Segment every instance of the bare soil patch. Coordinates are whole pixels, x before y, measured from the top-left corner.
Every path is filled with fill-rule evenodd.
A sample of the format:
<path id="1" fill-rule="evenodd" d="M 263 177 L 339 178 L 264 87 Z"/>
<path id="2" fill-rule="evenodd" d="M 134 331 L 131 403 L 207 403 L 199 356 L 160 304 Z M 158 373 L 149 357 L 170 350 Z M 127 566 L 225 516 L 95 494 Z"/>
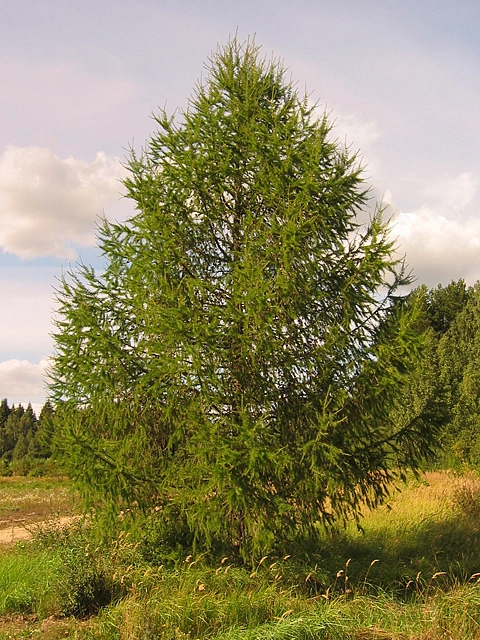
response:
<path id="1" fill-rule="evenodd" d="M 29 525 L 25 524 L 18 526 L 14 525 L 6 529 L 0 529 L 0 545 L 11 544 L 21 540 L 28 540 L 34 535 L 37 528 L 47 524 L 60 528 L 71 523 L 82 516 L 63 516 L 52 519 L 39 521 Z"/>
<path id="2" fill-rule="evenodd" d="M 0 477 L 0 545 L 4 545 L 14 543 L 19 540 L 29 539 L 40 524 L 49 523 L 62 526 L 78 515 L 78 501 L 71 489 L 69 482 L 64 478 L 34 478 L 12 477 Z"/>

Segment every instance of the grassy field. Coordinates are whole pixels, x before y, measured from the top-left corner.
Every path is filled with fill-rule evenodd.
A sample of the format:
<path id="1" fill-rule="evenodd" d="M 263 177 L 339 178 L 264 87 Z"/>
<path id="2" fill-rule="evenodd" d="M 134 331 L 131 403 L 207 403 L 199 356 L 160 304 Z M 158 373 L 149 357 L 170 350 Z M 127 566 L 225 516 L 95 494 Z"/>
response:
<path id="1" fill-rule="evenodd" d="M 280 640 L 306 639 L 403 640 L 480 640 L 480 479 L 472 474 L 459 475 L 449 472 L 435 472 L 410 482 L 401 492 L 393 492 L 390 502 L 375 511 L 364 513 L 363 532 L 352 525 L 342 532 L 323 534 L 307 555 L 301 547 L 288 557 L 265 557 L 249 568 L 240 567 L 225 557 L 214 564 L 201 557 L 181 556 L 162 559 L 159 539 L 144 525 L 129 533 L 119 529 L 110 538 L 78 519 L 59 530 L 57 517 L 75 514 L 75 502 L 65 481 L 48 479 L 10 479 L 0 482 L 0 518 L 18 518 L 35 533 L 33 539 L 0 546 L 0 638 L 97 638 L 129 640 L 151 639 Z"/>
<path id="2" fill-rule="evenodd" d="M 76 500 L 66 479 L 54 478 L 0 477 L 0 546 L 18 539 L 29 538 L 38 524 L 69 517 L 76 512 Z"/>
<path id="3" fill-rule="evenodd" d="M 16 476 L 10 477 L 0 477 L 0 529 L 6 525 L 19 524 L 23 522 L 30 524 L 37 521 L 41 521 L 70 513 L 75 505 L 75 500 L 67 478 L 47 478 L 43 477 L 33 478 Z"/>

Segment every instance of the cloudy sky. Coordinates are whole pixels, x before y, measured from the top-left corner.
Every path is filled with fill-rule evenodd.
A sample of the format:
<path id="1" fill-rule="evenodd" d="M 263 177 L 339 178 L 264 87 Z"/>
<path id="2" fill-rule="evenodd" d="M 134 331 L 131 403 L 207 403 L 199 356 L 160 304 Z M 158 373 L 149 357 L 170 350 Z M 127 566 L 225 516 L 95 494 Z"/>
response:
<path id="1" fill-rule="evenodd" d="M 395 235 L 419 283 L 435 286 L 463 277 L 470 285 L 480 279 L 480 4 L 475 0 L 279 0 L 14 0 L 0 0 L 0 395 L 11 403 L 33 403 L 36 408 L 46 400 L 44 370 L 53 348 L 51 322 L 56 278 L 80 257 L 88 263 L 95 260 L 95 222 L 101 214 L 113 219 L 128 213 L 130 204 L 121 197 L 122 164 L 131 147 L 139 150 L 154 129 L 151 114 L 164 105 L 170 112 L 185 105 L 210 53 L 236 33 L 241 40 L 253 35 L 265 53 L 282 59 L 302 93 L 305 89 L 330 112 L 340 138 L 362 151 L 369 181 L 391 206 Z"/>

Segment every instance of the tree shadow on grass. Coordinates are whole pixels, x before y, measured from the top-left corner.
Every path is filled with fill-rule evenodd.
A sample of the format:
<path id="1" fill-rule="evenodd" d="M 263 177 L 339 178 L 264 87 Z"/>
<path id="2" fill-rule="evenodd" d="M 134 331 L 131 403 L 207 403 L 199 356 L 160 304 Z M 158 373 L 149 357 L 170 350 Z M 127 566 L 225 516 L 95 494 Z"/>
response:
<path id="1" fill-rule="evenodd" d="M 455 475 L 447 471 L 430 474 L 418 483 L 411 484 L 401 493 L 393 493 L 391 503 L 367 513 L 361 523 L 365 529 L 357 529 L 350 523 L 346 528 L 330 532 L 318 531 L 310 536 L 298 537 L 292 543 L 290 552 L 298 570 L 303 564 L 308 588 L 312 595 L 331 593 L 383 591 L 400 594 L 422 593 L 437 586 L 447 588 L 455 584 L 475 583 L 480 577 L 480 479 L 474 474 Z"/>
<path id="2" fill-rule="evenodd" d="M 323 537 L 314 555 L 322 571 L 324 581 L 330 579 L 329 586 L 335 590 L 378 589 L 407 593 L 419 591 L 434 585 L 458 584 L 477 580 L 480 576 L 480 518 L 473 518 L 463 514 L 453 513 L 449 516 L 436 519 L 434 515 L 395 529 L 381 529 L 354 534 L 348 531 L 338 531 Z"/>

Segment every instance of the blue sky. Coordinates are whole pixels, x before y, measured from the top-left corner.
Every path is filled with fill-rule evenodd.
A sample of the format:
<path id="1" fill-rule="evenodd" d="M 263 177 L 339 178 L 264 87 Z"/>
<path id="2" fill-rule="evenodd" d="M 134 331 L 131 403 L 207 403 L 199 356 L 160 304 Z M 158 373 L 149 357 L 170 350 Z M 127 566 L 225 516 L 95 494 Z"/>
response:
<path id="1" fill-rule="evenodd" d="M 82 0 L 20 0 L 0 3 L 0 394 L 12 403 L 31 401 L 36 408 L 46 399 L 44 371 L 53 349 L 52 333 L 53 288 L 63 269 L 81 256 L 86 262 L 95 261 L 95 222 L 102 213 L 111 219 L 129 212 L 129 203 L 121 198 L 122 163 L 130 146 L 139 149 L 154 129 L 151 114 L 164 105 L 170 112 L 185 106 L 211 52 L 237 32 L 240 40 L 253 35 L 265 54 L 281 58 L 301 92 L 306 89 L 336 123 L 335 134 L 363 153 L 367 177 L 378 196 L 391 203 L 392 225 L 400 247 L 420 283 L 435 286 L 462 277 L 470 284 L 480 280 L 480 9 L 479 0 L 335 0 L 255 0 Z"/>

